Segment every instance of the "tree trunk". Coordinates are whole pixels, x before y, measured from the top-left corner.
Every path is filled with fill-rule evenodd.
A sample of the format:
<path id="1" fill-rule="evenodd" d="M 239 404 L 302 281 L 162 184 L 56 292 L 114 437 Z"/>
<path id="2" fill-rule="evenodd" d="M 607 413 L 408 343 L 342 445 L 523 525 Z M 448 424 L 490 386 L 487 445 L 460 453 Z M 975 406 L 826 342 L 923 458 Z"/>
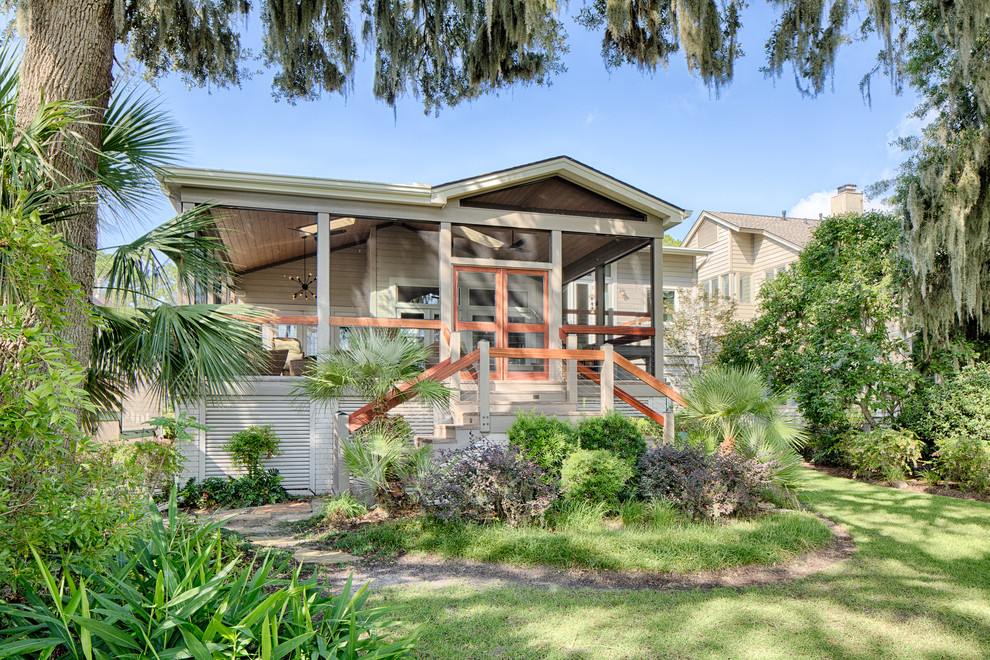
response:
<path id="1" fill-rule="evenodd" d="M 17 122 L 23 126 L 30 122 L 42 102 L 61 100 L 85 103 L 89 110 L 70 128 L 79 136 L 77 144 L 59 143 L 50 155 L 52 166 L 64 176 L 66 184 L 86 184 L 92 182 L 97 168 L 102 132 L 102 120 L 107 108 L 112 81 L 112 68 L 116 33 L 113 15 L 113 0 L 32 0 L 25 20 L 21 27 L 25 48 L 20 74 Z M 82 289 L 86 304 L 69 310 L 70 321 L 65 338 L 74 348 L 74 355 L 83 366 L 88 366 L 92 339 L 92 329 L 88 321 L 87 310 L 92 301 L 98 235 L 95 190 L 88 186 L 72 197 L 80 212 L 58 227 L 70 246 L 67 265 L 72 278 Z"/>

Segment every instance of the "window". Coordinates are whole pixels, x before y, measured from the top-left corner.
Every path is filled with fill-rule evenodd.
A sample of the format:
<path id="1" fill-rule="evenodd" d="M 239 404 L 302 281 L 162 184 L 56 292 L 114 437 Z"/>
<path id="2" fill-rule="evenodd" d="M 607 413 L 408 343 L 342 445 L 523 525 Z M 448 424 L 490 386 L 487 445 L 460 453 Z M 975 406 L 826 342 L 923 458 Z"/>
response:
<path id="1" fill-rule="evenodd" d="M 765 282 L 766 281 L 771 281 L 775 278 L 775 273 L 774 269 L 767 269 L 764 273 Z"/>
<path id="2" fill-rule="evenodd" d="M 751 303 L 751 290 L 752 286 L 751 281 L 751 275 L 747 274 L 739 275 L 738 290 L 738 300 L 742 303 Z"/>
<path id="3" fill-rule="evenodd" d="M 721 276 L 721 294 L 726 297 L 730 297 L 731 295 L 730 277 L 727 273 L 726 275 Z"/>
<path id="4" fill-rule="evenodd" d="M 663 295 L 663 307 L 664 311 L 663 316 L 663 322 L 671 322 L 673 315 L 677 308 L 677 301 L 676 292 L 672 290 L 664 290 Z"/>

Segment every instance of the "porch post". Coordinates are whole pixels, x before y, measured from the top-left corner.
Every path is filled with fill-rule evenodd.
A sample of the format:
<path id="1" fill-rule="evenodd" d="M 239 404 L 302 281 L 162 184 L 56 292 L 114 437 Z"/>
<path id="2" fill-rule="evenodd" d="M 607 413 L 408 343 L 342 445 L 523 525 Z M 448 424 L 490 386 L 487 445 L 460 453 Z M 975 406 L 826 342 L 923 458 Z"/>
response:
<path id="1" fill-rule="evenodd" d="M 605 282 L 605 268 L 603 264 L 595 267 L 594 273 L 595 277 L 595 297 L 596 303 L 595 324 L 599 326 L 605 326 L 606 297 L 605 292 L 606 287 Z"/>
<path id="2" fill-rule="evenodd" d="M 650 277 L 651 281 L 651 327 L 656 331 L 651 343 L 652 352 L 651 369 L 652 375 L 661 380 L 664 380 L 664 328 L 663 319 L 664 315 L 663 296 L 663 237 L 651 239 Z"/>
<path id="3" fill-rule="evenodd" d="M 451 223 L 443 221 L 440 225 L 439 238 L 439 280 L 441 335 L 439 360 L 443 361 L 450 358 L 450 344 L 447 337 L 443 337 L 443 327 L 449 332 L 453 332 L 453 313 L 454 305 L 453 274 L 451 261 L 452 249 L 452 242 Z"/>
<path id="4" fill-rule="evenodd" d="M 614 410 L 614 347 L 611 343 L 603 345 L 604 353 L 604 359 L 602 365 L 600 377 L 601 387 L 601 403 L 600 407 L 602 415 Z"/>
<path id="5" fill-rule="evenodd" d="M 555 349 L 561 349 L 560 330 L 562 323 L 563 311 L 562 236 L 562 232 L 554 229 L 551 233 L 551 268 L 549 280 L 549 337 L 548 348 Z M 549 365 L 551 380 L 559 381 L 563 379 L 562 364 L 560 360 L 552 360 Z"/>
<path id="6" fill-rule="evenodd" d="M 567 401 L 570 403 L 576 403 L 578 399 L 578 385 L 577 362 L 576 360 L 569 359 L 565 362 L 567 366 L 566 371 L 567 385 L 566 389 L 567 395 Z M 576 335 L 570 334 L 567 337 L 567 342 L 566 349 L 575 351 L 578 347 L 578 339 Z"/>
<path id="7" fill-rule="evenodd" d="M 334 472 L 332 480 L 332 486 L 334 494 L 342 494 L 350 490 L 349 473 L 343 461 L 343 444 L 350 434 L 348 426 L 348 414 L 341 412 L 337 412 L 335 416 L 334 443 Z"/>
<path id="8" fill-rule="evenodd" d="M 331 251 L 330 218 L 328 213 L 317 213 L 317 234 L 316 238 L 317 246 L 317 352 L 322 353 L 328 351 L 330 347 L 331 329 L 329 325 L 329 320 L 331 313 L 330 295 L 331 291 L 330 265 Z"/>
<path id="9" fill-rule="evenodd" d="M 478 392 L 479 402 L 479 428 L 480 432 L 485 433 L 490 432 L 491 428 L 490 405 L 490 390 L 491 386 L 490 377 L 490 346 L 487 340 L 478 341 L 479 359 Z"/>

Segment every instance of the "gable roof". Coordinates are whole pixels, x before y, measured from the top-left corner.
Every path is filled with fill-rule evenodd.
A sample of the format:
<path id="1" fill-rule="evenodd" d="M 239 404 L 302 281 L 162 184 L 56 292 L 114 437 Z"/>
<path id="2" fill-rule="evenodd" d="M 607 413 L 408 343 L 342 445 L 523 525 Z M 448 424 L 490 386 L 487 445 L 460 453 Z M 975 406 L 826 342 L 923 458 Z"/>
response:
<path id="1" fill-rule="evenodd" d="M 683 240 L 685 244 L 692 238 L 704 220 L 709 218 L 734 231 L 761 234 L 799 251 L 809 242 L 814 231 L 820 223 L 820 219 L 792 218 L 788 217 L 747 214 L 704 210 Z"/>
<path id="2" fill-rule="evenodd" d="M 538 181 L 556 178 L 569 182 L 637 212 L 661 218 L 665 230 L 675 226 L 691 215 L 691 211 L 681 208 L 567 156 L 560 156 L 451 182 L 432 187 L 434 196 L 450 199 L 470 198 L 479 195 Z"/>

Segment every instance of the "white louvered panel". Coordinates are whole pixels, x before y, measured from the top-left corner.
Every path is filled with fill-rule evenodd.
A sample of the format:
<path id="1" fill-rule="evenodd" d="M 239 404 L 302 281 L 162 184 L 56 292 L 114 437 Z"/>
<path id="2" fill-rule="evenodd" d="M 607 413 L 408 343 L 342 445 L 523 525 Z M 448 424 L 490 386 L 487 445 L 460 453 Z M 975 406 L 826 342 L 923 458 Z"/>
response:
<path id="1" fill-rule="evenodd" d="M 205 424 L 209 429 L 206 433 L 205 477 L 233 476 L 239 473 L 230 463 L 230 455 L 221 448 L 232 435 L 253 425 L 271 425 L 280 440 L 281 455 L 265 461 L 264 466 L 271 468 L 277 468 L 283 477 L 283 486 L 289 490 L 305 490 L 310 488 L 310 472 L 311 454 L 309 405 L 285 396 L 250 395 L 206 406 Z"/>
<path id="2" fill-rule="evenodd" d="M 424 402 L 413 399 L 394 408 L 390 413 L 396 415 L 402 415 L 412 428 L 415 435 L 425 437 L 433 436 L 435 432 L 433 412 L 431 407 Z M 355 397 L 344 397 L 338 400 L 338 410 L 350 414 L 361 408 L 364 404 L 361 400 Z"/>

